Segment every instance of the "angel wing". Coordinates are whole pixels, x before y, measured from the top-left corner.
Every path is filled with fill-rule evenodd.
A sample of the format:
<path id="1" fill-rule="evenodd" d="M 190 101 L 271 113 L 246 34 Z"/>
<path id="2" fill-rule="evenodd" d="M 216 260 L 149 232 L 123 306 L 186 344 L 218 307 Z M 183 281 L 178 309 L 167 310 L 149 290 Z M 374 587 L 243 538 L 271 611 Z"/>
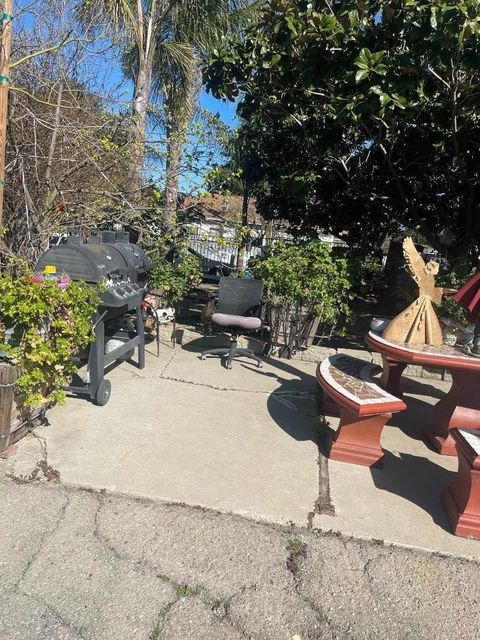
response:
<path id="1" fill-rule="evenodd" d="M 420 284 L 421 279 L 425 276 L 425 262 L 415 247 L 411 237 L 406 237 L 403 242 L 403 253 L 409 270 L 412 277 L 417 284 Z"/>

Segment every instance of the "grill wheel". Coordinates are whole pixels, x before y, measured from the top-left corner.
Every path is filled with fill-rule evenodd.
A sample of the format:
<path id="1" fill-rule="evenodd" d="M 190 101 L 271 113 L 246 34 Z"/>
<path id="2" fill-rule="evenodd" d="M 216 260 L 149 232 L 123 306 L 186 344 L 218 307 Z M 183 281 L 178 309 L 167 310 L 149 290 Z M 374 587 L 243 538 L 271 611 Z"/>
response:
<path id="1" fill-rule="evenodd" d="M 94 400 L 95 404 L 99 406 L 103 406 L 106 405 L 110 397 L 111 391 L 111 381 L 104 379 L 99 385 L 96 392 Z"/>

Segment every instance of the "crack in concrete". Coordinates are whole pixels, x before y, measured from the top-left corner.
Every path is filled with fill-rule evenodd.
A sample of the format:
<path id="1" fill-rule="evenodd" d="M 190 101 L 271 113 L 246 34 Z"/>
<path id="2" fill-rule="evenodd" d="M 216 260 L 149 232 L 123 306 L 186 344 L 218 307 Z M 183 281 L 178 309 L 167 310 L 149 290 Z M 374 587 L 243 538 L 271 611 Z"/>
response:
<path id="1" fill-rule="evenodd" d="M 94 539 L 99 543 L 101 547 L 107 550 L 115 556 L 119 560 L 123 562 L 127 561 L 127 558 L 123 557 L 113 546 L 109 545 L 107 541 L 104 536 L 100 533 L 100 527 L 98 519 L 101 510 L 104 502 L 104 498 L 102 494 L 95 492 L 93 494 L 97 503 L 94 515 L 93 516 L 93 525 L 92 534 Z"/>
<path id="2" fill-rule="evenodd" d="M 79 638 L 79 640 L 88 640 L 88 638 L 84 635 L 86 630 L 82 630 L 78 628 L 73 624 L 67 620 L 53 607 L 36 594 L 32 594 L 24 592 L 19 588 L 14 590 L 19 594 L 25 597 L 39 605 L 45 607 L 49 613 L 53 615 L 60 623 L 64 627 L 74 632 Z"/>
<path id="3" fill-rule="evenodd" d="M 149 636 L 149 640 L 160 640 L 165 620 L 169 612 L 181 598 L 186 597 L 197 598 L 213 611 L 215 615 L 246 638 L 250 638 L 240 626 L 231 619 L 228 605 L 234 598 L 250 590 L 255 590 L 258 585 L 242 586 L 240 590 L 221 600 L 212 596 L 204 587 L 192 587 L 182 582 L 179 582 L 165 573 L 159 572 L 157 568 L 144 558 L 147 545 L 155 541 L 156 535 L 146 541 L 142 549 L 140 562 L 120 553 L 101 533 L 98 518 L 105 502 L 104 496 L 97 494 L 97 506 L 94 516 L 94 528 L 92 533 L 100 545 L 112 552 L 119 561 L 137 569 L 140 564 L 163 582 L 170 584 L 175 591 L 176 596 L 173 600 L 160 610 L 159 617 Z M 219 615 L 219 609 L 223 609 L 224 613 Z"/>
<path id="4" fill-rule="evenodd" d="M 236 592 L 227 597 L 222 600 L 216 600 L 210 605 L 213 612 L 222 622 L 226 622 L 231 628 L 237 631 L 240 635 L 248 640 L 251 640 L 251 636 L 235 621 L 232 618 L 230 607 L 233 600 L 249 592 L 257 590 L 257 584 L 250 585 L 244 585 Z"/>
<path id="5" fill-rule="evenodd" d="M 176 352 L 174 348 L 170 358 L 169 359 L 166 363 L 164 367 L 159 376 L 161 378 L 162 378 L 169 367 L 171 363 L 172 363 L 176 356 Z"/>
<path id="6" fill-rule="evenodd" d="M 166 381 L 177 382 L 183 384 L 202 387 L 215 390 L 242 393 L 247 393 L 270 396 L 298 397 L 299 398 L 313 398 L 317 395 L 311 391 L 267 391 L 251 389 L 245 389 L 225 387 L 193 381 L 171 376 L 160 375 L 159 378 Z M 313 414 L 309 417 L 316 417 L 316 414 Z"/>
<path id="7" fill-rule="evenodd" d="M 328 458 L 326 454 L 329 447 L 329 438 L 328 431 L 322 421 L 319 421 L 319 428 L 317 434 L 316 442 L 318 451 L 317 463 L 318 469 L 318 494 L 311 511 L 307 515 L 307 530 L 312 530 L 313 526 L 313 519 L 316 514 L 320 515 L 335 516 L 335 509 L 331 499 L 330 488 Z"/>
<path id="8" fill-rule="evenodd" d="M 180 597 L 178 597 L 163 607 L 159 612 L 158 616 L 157 621 L 155 625 L 149 635 L 149 640 L 161 640 L 161 635 L 163 627 L 164 627 L 166 618 L 171 609 L 175 606 L 180 599 Z"/>
<path id="9" fill-rule="evenodd" d="M 55 534 L 63 520 L 67 509 L 71 502 L 71 496 L 67 493 L 65 497 L 65 502 L 56 521 L 51 529 L 46 529 L 42 535 L 37 549 L 32 555 L 28 561 L 18 580 L 14 584 L 14 588 L 19 589 L 21 583 L 24 579 L 29 571 L 40 555 L 48 539 Z"/>
<path id="10" fill-rule="evenodd" d="M 42 477 L 48 482 L 52 482 L 56 483 L 60 482 L 60 472 L 48 463 L 48 448 L 46 439 L 32 431 L 31 434 L 38 442 L 40 447 L 40 458 L 37 462 L 32 472 L 28 475 L 21 476 L 13 474 L 5 474 L 18 484 L 30 484 L 36 481 L 40 481 Z"/>
<path id="11" fill-rule="evenodd" d="M 287 548 L 289 554 L 286 559 L 286 567 L 291 574 L 293 579 L 294 591 L 297 595 L 314 613 L 319 623 L 326 624 L 332 632 L 331 622 L 320 607 L 316 605 L 311 598 L 303 593 L 301 589 L 302 579 L 302 566 L 307 557 L 308 549 L 308 545 L 298 539 L 294 539 L 289 541 Z"/>

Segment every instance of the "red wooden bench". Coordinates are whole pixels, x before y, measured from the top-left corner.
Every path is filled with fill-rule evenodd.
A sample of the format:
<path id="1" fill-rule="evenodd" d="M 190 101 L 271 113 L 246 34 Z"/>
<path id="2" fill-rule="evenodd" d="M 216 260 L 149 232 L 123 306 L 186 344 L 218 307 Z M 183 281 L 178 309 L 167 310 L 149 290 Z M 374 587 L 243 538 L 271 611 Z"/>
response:
<path id="1" fill-rule="evenodd" d="M 385 391 L 373 380 L 372 374 L 379 369 L 376 364 L 366 362 L 358 358 L 340 354 L 336 354 L 326 359 L 318 366 L 316 377 L 325 394 L 338 406 L 340 414 L 340 423 L 330 450 L 330 459 L 368 466 L 376 465 L 383 459 L 383 451 L 380 444 L 382 429 L 393 413 L 407 408 L 402 400 Z M 324 403 L 323 410 L 328 413 L 328 403 Z"/>
<path id="2" fill-rule="evenodd" d="M 456 445 L 459 465 L 457 474 L 453 483 L 445 492 L 443 498 L 446 511 L 455 535 L 480 539 L 480 431 L 464 429 L 453 429 L 451 433 Z"/>

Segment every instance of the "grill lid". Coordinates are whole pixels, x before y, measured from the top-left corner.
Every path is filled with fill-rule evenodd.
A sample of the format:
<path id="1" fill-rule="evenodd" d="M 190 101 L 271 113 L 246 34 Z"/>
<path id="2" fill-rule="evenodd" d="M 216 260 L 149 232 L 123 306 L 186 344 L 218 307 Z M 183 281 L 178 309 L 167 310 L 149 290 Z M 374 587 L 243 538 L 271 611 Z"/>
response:
<path id="1" fill-rule="evenodd" d="M 132 282 L 144 283 L 151 264 L 144 252 L 136 245 L 129 242 L 129 234 L 124 232 L 117 232 L 109 231 L 97 236 L 90 236 L 86 242 L 79 236 L 71 236 L 65 239 L 64 243 L 52 247 L 42 255 L 37 264 L 37 270 L 43 271 L 47 265 L 54 265 L 58 272 L 66 272 L 73 280 L 83 280 L 91 284 L 98 283 L 105 279 L 116 281 L 128 280 Z"/>

